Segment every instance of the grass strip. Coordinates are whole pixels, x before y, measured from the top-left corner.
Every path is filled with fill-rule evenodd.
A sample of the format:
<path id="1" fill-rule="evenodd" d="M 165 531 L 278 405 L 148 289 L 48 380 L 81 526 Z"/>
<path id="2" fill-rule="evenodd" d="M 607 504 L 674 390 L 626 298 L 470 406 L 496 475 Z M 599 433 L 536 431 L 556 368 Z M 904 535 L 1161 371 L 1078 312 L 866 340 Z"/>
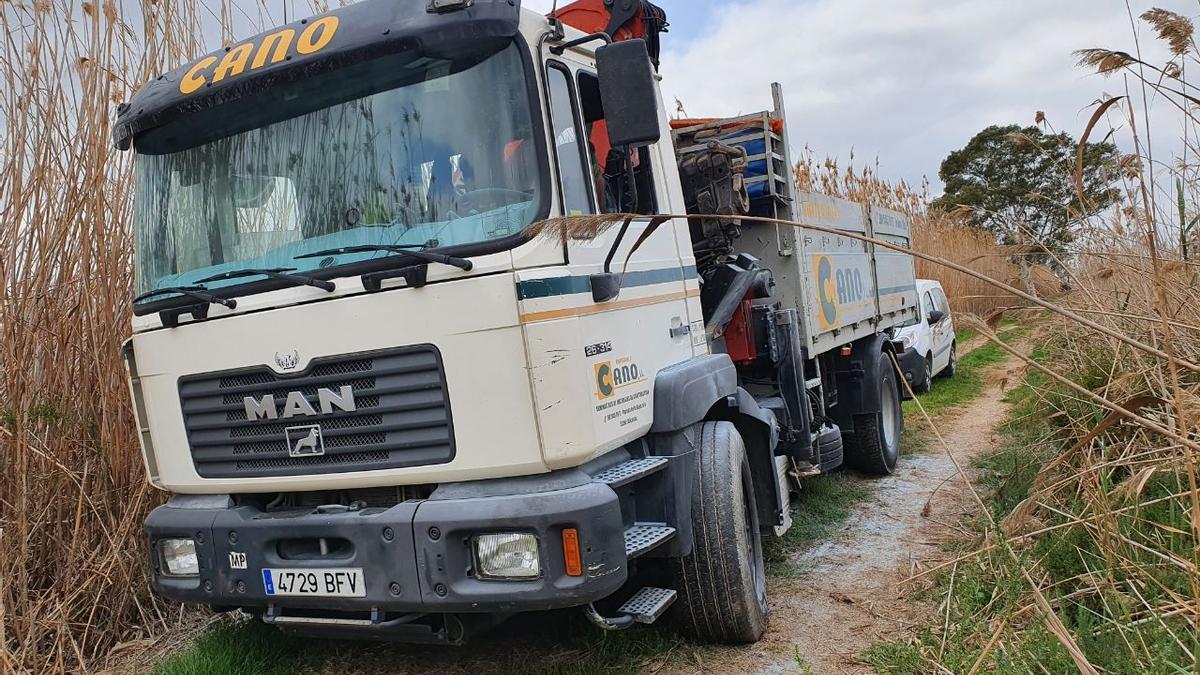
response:
<path id="1" fill-rule="evenodd" d="M 1200 635 L 1191 629 L 1185 616 L 1153 616 L 1145 611 L 1145 603 L 1191 596 L 1188 576 L 1150 556 L 1114 555 L 1088 527 L 1039 510 L 1026 521 L 1004 521 L 1028 497 L 1041 469 L 1076 440 L 1064 420 L 1085 417 L 1099 420 L 1105 412 L 1037 371 L 1030 371 L 1021 385 L 1011 391 L 1006 400 L 1012 404 L 1008 420 L 999 429 L 1003 442 L 977 461 L 979 490 L 994 517 L 1017 531 L 1041 533 L 1014 545 L 1022 556 L 1016 561 L 993 547 L 938 573 L 920 596 L 939 605 L 936 614 L 910 638 L 876 644 L 865 657 L 881 673 L 972 672 L 978 663 L 982 672 L 1006 674 L 1037 672 L 1077 672 L 1076 665 L 1061 643 L 1031 609 L 1026 571 L 1037 576 L 1058 616 L 1089 661 L 1115 673 L 1193 673 L 1193 654 L 1200 648 Z M 1190 554 L 1188 508 L 1178 496 L 1187 490 L 1178 472 L 1163 470 L 1148 476 L 1138 492 L 1129 490 L 1129 469 L 1116 466 L 1095 472 L 1095 493 L 1071 490 L 1054 506 L 1063 514 L 1090 514 L 1108 527 L 1109 536 L 1154 543 L 1183 559 Z M 962 554 L 982 546 L 985 518 L 977 516 L 964 524 L 976 533 L 948 546 Z M 1073 379 L 1093 389 L 1108 381 L 1109 373 L 1099 366 L 1096 372 L 1073 372 Z M 1053 362 L 1069 345 L 1052 343 L 1031 354 L 1038 362 Z M 1133 567 L 1153 578 L 1153 583 L 1130 583 Z M 1064 476 L 1079 470 L 1069 457 L 1063 468 Z"/>

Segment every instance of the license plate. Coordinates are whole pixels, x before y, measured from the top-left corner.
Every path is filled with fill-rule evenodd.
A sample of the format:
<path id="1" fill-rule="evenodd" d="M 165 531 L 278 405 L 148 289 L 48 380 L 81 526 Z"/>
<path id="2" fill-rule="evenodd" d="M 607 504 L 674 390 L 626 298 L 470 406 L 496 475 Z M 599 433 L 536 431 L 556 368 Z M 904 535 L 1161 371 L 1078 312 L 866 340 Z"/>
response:
<path id="1" fill-rule="evenodd" d="M 366 592 L 363 570 L 346 568 L 332 569 L 286 569 L 264 568 L 262 572 L 265 591 L 268 596 L 344 597 L 366 597 Z"/>

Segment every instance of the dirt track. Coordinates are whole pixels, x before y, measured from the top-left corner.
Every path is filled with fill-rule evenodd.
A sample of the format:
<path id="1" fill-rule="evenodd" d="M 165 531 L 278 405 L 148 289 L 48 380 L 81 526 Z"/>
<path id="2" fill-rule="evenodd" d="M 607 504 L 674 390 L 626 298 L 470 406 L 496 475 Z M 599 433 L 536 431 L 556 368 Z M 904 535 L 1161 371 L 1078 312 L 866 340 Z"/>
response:
<path id="1" fill-rule="evenodd" d="M 879 480 L 861 479 L 872 495 L 854 508 L 838 534 L 818 544 L 792 554 L 790 562 L 800 573 L 770 580 L 769 593 L 771 608 L 770 630 L 761 643 L 745 648 L 714 649 L 666 655 L 643 662 L 640 670 L 658 675 L 669 673 L 774 673 L 803 672 L 802 661 L 815 675 L 874 672 L 861 655 L 875 643 L 900 637 L 918 623 L 926 623 L 935 608 L 915 602 L 900 584 L 920 565 L 929 565 L 945 558 L 938 545 L 966 531 L 959 529 L 962 518 L 977 508 L 945 447 L 968 472 L 973 459 L 997 443 L 994 428 L 1006 417 L 1007 405 L 1003 400 L 1005 383 L 1019 380 L 1009 363 L 984 370 L 985 388 L 983 395 L 963 407 L 942 414 L 933 420 L 945 441 L 944 447 L 931 434 L 927 449 L 919 455 L 902 457 L 900 470 L 894 476 Z M 388 673 L 505 671 L 515 658 L 510 650 L 493 643 L 451 658 L 441 650 L 395 660 L 396 652 L 383 649 L 371 665 L 360 665 L 355 672 Z M 346 664 L 327 664 L 327 673 L 342 669 Z M 515 660 L 539 658 L 536 650 Z M 924 425 L 923 421 L 911 418 L 909 424 Z"/>
<path id="2" fill-rule="evenodd" d="M 966 406 L 934 419 L 945 441 L 945 447 L 932 438 L 926 453 L 901 459 L 901 469 L 893 477 L 869 482 L 873 496 L 856 506 L 838 536 L 793 555 L 792 562 L 804 571 L 798 578 L 777 580 L 770 588 L 771 628 L 763 643 L 731 653 L 727 658 L 704 664 L 704 672 L 739 673 L 802 672 L 801 659 L 817 674 L 870 673 L 875 671 L 860 656 L 875 643 L 898 638 L 915 625 L 926 623 L 935 608 L 914 602 L 899 585 L 915 568 L 945 558 L 938 545 L 963 532 L 959 529 L 962 518 L 978 509 L 946 450 L 947 446 L 961 466 L 969 472 L 973 459 L 996 444 L 995 427 L 1005 418 L 1004 385 L 1017 379 L 1005 363 L 982 372 L 987 386 L 982 396 Z"/>

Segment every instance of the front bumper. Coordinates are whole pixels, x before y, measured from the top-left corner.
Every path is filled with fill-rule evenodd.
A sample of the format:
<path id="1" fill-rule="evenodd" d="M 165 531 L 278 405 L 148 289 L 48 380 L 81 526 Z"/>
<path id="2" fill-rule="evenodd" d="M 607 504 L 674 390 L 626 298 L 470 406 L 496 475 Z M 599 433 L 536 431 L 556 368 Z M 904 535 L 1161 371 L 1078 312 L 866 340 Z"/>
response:
<path id="1" fill-rule="evenodd" d="M 453 486 L 427 500 L 403 502 L 392 507 L 337 513 L 314 511 L 265 512 L 253 506 L 236 506 L 229 497 L 179 497 L 153 511 L 145 524 L 154 556 L 153 589 L 174 600 L 220 606 L 259 609 L 269 618 L 287 613 L 343 613 L 381 617 L 392 614 L 447 613 L 509 613 L 581 606 L 613 594 L 624 584 L 628 575 L 620 504 L 615 490 L 584 475 L 560 477 L 545 477 Z M 525 532 L 539 537 L 541 577 L 530 581 L 484 581 L 474 577 L 470 537 L 486 532 Z M 280 597 L 266 594 L 262 568 L 362 568 L 365 577 L 366 598 Z M 155 542 L 161 538 L 194 538 L 201 572 L 198 577 L 184 578 L 165 576 Z M 584 575 L 567 575 L 561 534 L 566 527 L 578 529 Z M 326 555 L 316 543 L 324 538 Z"/>

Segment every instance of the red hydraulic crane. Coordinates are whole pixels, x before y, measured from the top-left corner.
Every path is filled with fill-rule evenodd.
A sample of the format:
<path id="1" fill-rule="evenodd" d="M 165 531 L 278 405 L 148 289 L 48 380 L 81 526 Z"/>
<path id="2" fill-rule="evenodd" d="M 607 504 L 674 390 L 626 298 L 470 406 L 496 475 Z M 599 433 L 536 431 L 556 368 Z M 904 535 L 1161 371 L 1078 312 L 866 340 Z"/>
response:
<path id="1" fill-rule="evenodd" d="M 554 12 L 551 16 L 588 34 L 605 33 L 615 42 L 640 38 L 646 40 L 651 58 L 657 67 L 660 53 L 660 35 L 667 30 L 668 25 L 665 11 L 647 0 L 578 0 Z"/>

